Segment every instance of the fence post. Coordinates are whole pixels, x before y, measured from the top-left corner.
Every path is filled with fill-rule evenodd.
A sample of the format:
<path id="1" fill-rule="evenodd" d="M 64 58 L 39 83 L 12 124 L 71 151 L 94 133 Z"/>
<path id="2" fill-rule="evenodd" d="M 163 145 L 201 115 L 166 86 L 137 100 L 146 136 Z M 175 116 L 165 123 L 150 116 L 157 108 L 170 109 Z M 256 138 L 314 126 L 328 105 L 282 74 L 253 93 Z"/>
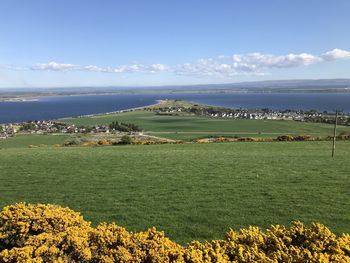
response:
<path id="1" fill-rule="evenodd" d="M 338 111 L 336 111 L 335 121 L 334 128 L 333 138 L 332 153 L 332 157 L 333 159 L 335 153 L 335 149 L 336 133 L 337 125 Z"/>

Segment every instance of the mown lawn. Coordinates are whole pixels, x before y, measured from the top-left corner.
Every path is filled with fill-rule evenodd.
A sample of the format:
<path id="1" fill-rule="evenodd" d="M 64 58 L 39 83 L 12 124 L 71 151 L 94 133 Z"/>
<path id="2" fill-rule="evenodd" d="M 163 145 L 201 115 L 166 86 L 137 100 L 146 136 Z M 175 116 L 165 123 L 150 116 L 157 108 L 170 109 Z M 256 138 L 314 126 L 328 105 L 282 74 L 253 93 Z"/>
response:
<path id="1" fill-rule="evenodd" d="M 332 134 L 333 130 L 333 125 L 314 123 L 307 123 L 282 120 L 278 121 L 274 120 L 251 120 L 239 119 L 217 118 L 193 116 L 175 116 L 157 115 L 153 112 L 147 111 L 135 111 L 115 114 L 103 115 L 93 117 L 71 118 L 62 119 L 62 121 L 73 124 L 82 125 L 107 125 L 115 121 L 133 123 L 144 129 L 149 134 L 174 139 L 190 139 L 208 136 L 219 136 L 224 135 L 228 136 L 251 137 L 267 137 L 274 138 L 280 135 L 307 135 L 325 137 Z M 340 126 L 338 129 L 339 132 L 350 132 L 350 127 Z"/>
<path id="2" fill-rule="evenodd" d="M 69 207 L 82 213 L 87 220 L 91 220 L 95 224 L 104 221 L 110 222 L 114 221 L 130 230 L 142 230 L 154 225 L 165 232 L 173 239 L 180 242 L 186 242 L 194 239 L 205 240 L 222 237 L 229 227 L 238 228 L 253 225 L 264 227 L 274 224 L 289 224 L 291 220 L 298 219 L 308 223 L 315 221 L 327 224 L 335 233 L 349 232 L 350 206 L 350 141 L 337 142 L 337 150 L 335 159 L 330 158 L 331 142 L 299 142 L 200 144 L 137 146 L 118 146 L 82 148 L 51 147 L 43 148 L 4 148 L 0 150 L 0 207 L 17 202 L 54 203 Z"/>

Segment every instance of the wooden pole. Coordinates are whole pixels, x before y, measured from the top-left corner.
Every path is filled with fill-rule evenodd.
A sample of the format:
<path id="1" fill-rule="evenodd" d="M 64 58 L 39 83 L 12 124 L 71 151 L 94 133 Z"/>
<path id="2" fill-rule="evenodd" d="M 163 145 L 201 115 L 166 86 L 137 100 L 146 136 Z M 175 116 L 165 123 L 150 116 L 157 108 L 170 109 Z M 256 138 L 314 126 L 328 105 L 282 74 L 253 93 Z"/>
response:
<path id="1" fill-rule="evenodd" d="M 336 135 L 337 121 L 338 115 L 338 111 L 336 111 L 335 121 L 334 128 L 333 139 L 332 154 L 332 158 L 334 157 L 335 151 L 335 147 Z"/>

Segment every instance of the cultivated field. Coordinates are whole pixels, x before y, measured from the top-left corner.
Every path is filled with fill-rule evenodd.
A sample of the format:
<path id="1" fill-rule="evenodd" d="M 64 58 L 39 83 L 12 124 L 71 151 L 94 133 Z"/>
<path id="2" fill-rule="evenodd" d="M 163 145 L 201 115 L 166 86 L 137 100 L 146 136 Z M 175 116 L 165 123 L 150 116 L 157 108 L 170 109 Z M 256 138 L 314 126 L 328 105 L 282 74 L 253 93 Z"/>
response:
<path id="1" fill-rule="evenodd" d="M 134 123 L 144 129 L 148 134 L 173 139 L 179 139 L 186 140 L 201 137 L 218 136 L 261 137 L 269 137 L 274 138 L 280 135 L 310 135 L 314 137 L 320 136 L 325 137 L 331 135 L 333 131 L 333 126 L 328 124 L 312 123 L 307 123 L 283 120 L 279 121 L 273 120 L 253 120 L 239 119 L 217 118 L 193 116 L 175 116 L 157 115 L 153 112 L 140 110 L 141 111 L 127 112 L 115 114 L 101 115 L 92 117 L 72 118 L 61 119 L 65 122 L 78 125 L 107 125 L 117 120 L 120 122 Z M 350 127 L 340 126 L 338 129 L 339 132 L 345 131 L 350 133 Z"/>
<path id="2" fill-rule="evenodd" d="M 198 144 L 136 146 L 80 147 L 56 147 L 36 148 L 20 147 L 20 143 L 12 147 L 2 147 L 4 142 L 0 142 L 0 207 L 22 201 L 36 203 L 56 203 L 82 212 L 86 219 L 97 223 L 103 221 L 110 222 L 114 221 L 130 230 L 139 230 L 154 226 L 165 231 L 174 240 L 184 242 L 195 239 L 203 240 L 222 237 L 229 227 L 237 228 L 255 225 L 266 227 L 272 224 L 289 224 L 291 220 L 298 219 L 308 223 L 315 221 L 328 225 L 335 233 L 349 232 L 350 212 L 349 208 L 350 200 L 349 192 L 350 186 L 350 141 L 337 142 L 337 150 L 335 159 L 330 158 L 331 142 L 293 142 Z M 147 113 L 142 113 L 145 126 L 160 120 Z M 88 119 L 73 119 L 77 121 L 88 121 Z M 137 113 L 127 113 L 124 118 Z"/>

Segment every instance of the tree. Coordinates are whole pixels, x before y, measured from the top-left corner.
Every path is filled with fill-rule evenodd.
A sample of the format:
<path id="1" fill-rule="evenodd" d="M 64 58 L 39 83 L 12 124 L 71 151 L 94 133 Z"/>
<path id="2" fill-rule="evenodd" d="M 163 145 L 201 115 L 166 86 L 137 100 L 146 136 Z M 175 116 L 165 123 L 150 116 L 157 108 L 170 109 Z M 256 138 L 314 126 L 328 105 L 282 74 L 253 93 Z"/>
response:
<path id="1" fill-rule="evenodd" d="M 122 136 L 120 141 L 119 144 L 131 144 L 133 140 L 132 139 L 130 136 L 126 135 L 125 135 L 123 136 Z"/>

